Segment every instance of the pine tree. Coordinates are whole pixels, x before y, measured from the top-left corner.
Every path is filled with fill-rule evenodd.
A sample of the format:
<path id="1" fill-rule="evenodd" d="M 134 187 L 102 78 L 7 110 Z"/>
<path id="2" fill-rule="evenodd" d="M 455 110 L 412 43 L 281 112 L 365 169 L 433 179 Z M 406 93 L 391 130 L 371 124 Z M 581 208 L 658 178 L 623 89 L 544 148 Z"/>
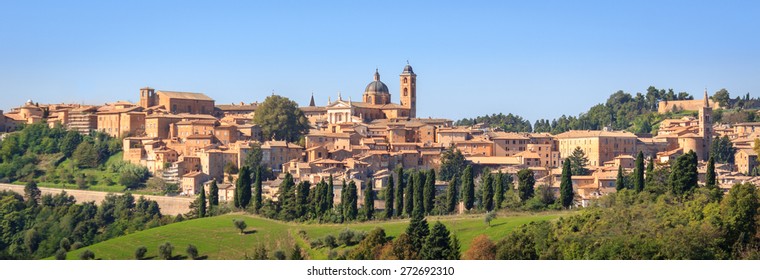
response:
<path id="1" fill-rule="evenodd" d="M 434 203 L 436 191 L 435 186 L 436 174 L 434 169 L 429 169 L 428 173 L 426 177 L 423 193 L 424 197 L 424 207 L 425 213 L 430 214 L 434 207 Z"/>
<path id="2" fill-rule="evenodd" d="M 446 196 L 447 196 L 446 200 L 447 204 L 446 205 L 447 213 L 451 213 L 455 211 L 456 207 L 457 204 L 459 200 L 458 198 L 457 181 L 458 181 L 456 176 L 455 176 L 450 179 L 446 192 Z"/>
<path id="3" fill-rule="evenodd" d="M 411 251 L 410 253 L 414 256 L 419 256 L 419 254 L 429 233 L 429 227 L 427 222 L 421 214 L 413 215 L 407 228 L 405 232 L 407 236 L 409 236 L 410 241 L 409 243 Z"/>
<path id="4" fill-rule="evenodd" d="M 461 250 L 459 239 L 458 240 L 457 236 L 452 234 L 451 237 L 451 243 L 450 247 L 451 249 L 450 254 L 447 259 L 450 260 L 460 260 L 461 258 L 461 254 L 460 250 Z"/>
<path id="5" fill-rule="evenodd" d="M 209 208 L 214 208 L 219 205 L 219 191 L 218 186 L 216 182 L 216 180 L 212 180 L 211 184 L 209 188 L 209 194 L 208 198 Z"/>
<path id="6" fill-rule="evenodd" d="M 644 157 L 643 152 L 639 151 L 638 155 L 637 155 L 635 163 L 634 176 L 634 186 L 633 186 L 636 191 L 639 192 L 643 191 L 645 186 L 644 173 Z"/>
<path id="7" fill-rule="evenodd" d="M 482 201 L 482 206 L 484 210 L 489 211 L 493 210 L 493 197 L 494 193 L 493 188 L 493 182 L 491 174 L 489 169 L 485 169 L 484 173 L 481 175 Z"/>
<path id="8" fill-rule="evenodd" d="M 396 179 L 397 181 L 395 195 L 395 205 L 394 209 L 395 211 L 394 215 L 397 217 L 401 216 L 404 211 L 404 176 L 402 167 L 397 167 L 396 171 L 397 175 Z"/>
<path id="9" fill-rule="evenodd" d="M 205 190 L 202 188 L 200 192 L 198 200 L 199 200 L 198 205 L 198 214 L 199 218 L 202 218 L 206 216 L 206 199 Z"/>
<path id="10" fill-rule="evenodd" d="M 494 208 L 496 209 L 500 209 L 502 204 L 504 200 L 504 196 L 506 185 L 506 179 L 503 173 L 502 173 L 500 169 L 494 180 Z"/>
<path id="11" fill-rule="evenodd" d="M 572 205 L 574 196 L 572 184 L 572 172 L 571 163 L 569 159 L 565 159 L 563 166 L 561 178 L 560 189 L 560 199 L 563 207 L 568 208 Z"/>
<path id="12" fill-rule="evenodd" d="M 414 180 L 414 203 L 413 212 L 420 213 L 424 215 L 425 211 L 424 200 L 424 192 L 425 184 L 424 186 L 425 178 L 425 172 L 415 172 Z"/>
<path id="13" fill-rule="evenodd" d="M 251 185 L 250 178 L 251 180 L 250 171 L 247 166 L 243 166 L 240 170 L 238 178 L 236 184 L 236 197 L 235 195 L 236 206 L 244 210 L 248 205 L 250 201 L 251 197 Z"/>
<path id="14" fill-rule="evenodd" d="M 393 217 L 394 215 L 394 204 L 395 200 L 394 200 L 396 193 L 395 195 L 394 180 L 392 173 L 389 177 L 388 182 L 388 186 L 386 187 L 384 191 L 385 205 L 385 219 L 389 219 Z"/>
<path id="15" fill-rule="evenodd" d="M 407 182 L 405 193 L 404 202 L 404 212 L 407 216 L 411 216 L 414 208 L 414 186 L 415 178 L 414 180 L 415 175 L 414 172 L 411 172 L 408 177 Z"/>
<path id="16" fill-rule="evenodd" d="M 256 175 L 255 173 L 256 179 L 254 184 L 253 197 L 253 204 L 255 212 L 258 213 L 262 206 L 262 172 L 260 168 L 256 171 Z"/>
<path id="17" fill-rule="evenodd" d="M 588 171 L 586 167 L 588 164 L 588 159 L 585 154 L 585 153 L 580 147 L 576 147 L 569 158 L 571 161 L 572 174 L 579 175 L 587 175 Z"/>
<path id="18" fill-rule="evenodd" d="M 432 228 L 432 229 L 426 238 L 420 253 L 420 259 L 425 260 L 445 260 L 450 258 L 452 249 L 451 246 L 450 231 L 439 221 L 437 221 Z"/>
<path id="19" fill-rule="evenodd" d="M 706 169 L 705 180 L 705 186 L 708 188 L 715 188 L 716 186 L 715 160 L 713 156 L 711 156 L 708 161 Z"/>
<path id="20" fill-rule="evenodd" d="M 461 186 L 462 195 L 461 196 L 464 203 L 465 210 L 469 210 L 473 208 L 475 199 L 474 183 L 473 176 L 472 166 L 468 165 L 465 169 L 462 176 L 462 188 Z"/>
<path id="21" fill-rule="evenodd" d="M 365 216 L 366 220 L 370 220 L 374 219 L 374 211 L 375 213 L 374 206 L 375 195 L 373 188 L 371 178 L 368 181 L 367 185 L 365 188 L 364 195 L 364 199 L 363 212 Z"/>
<path id="22" fill-rule="evenodd" d="M 626 188 L 626 185 L 624 171 L 622 165 L 619 165 L 619 166 L 616 179 L 616 190 L 618 191 L 622 190 Z"/>

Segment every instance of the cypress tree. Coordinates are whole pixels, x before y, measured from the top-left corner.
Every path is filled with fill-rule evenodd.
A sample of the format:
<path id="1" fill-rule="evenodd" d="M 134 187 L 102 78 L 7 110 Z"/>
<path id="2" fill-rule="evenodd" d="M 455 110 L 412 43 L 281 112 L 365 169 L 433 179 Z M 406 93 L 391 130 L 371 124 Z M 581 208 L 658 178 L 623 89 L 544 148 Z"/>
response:
<path id="1" fill-rule="evenodd" d="M 296 217 L 300 218 L 304 216 L 308 209 L 309 201 L 308 201 L 310 189 L 310 181 L 302 181 L 297 185 L 296 192 Z"/>
<path id="2" fill-rule="evenodd" d="M 643 191 L 645 186 L 644 173 L 644 159 L 643 152 L 639 151 L 639 152 L 636 158 L 634 174 L 634 186 L 633 186 L 636 191 L 639 192 Z"/>
<path id="3" fill-rule="evenodd" d="M 533 171 L 529 169 L 523 169 L 518 172 L 518 191 L 521 201 L 525 201 L 533 197 L 535 192 L 534 187 L 535 183 L 535 179 Z"/>
<path id="4" fill-rule="evenodd" d="M 425 211 L 424 204 L 424 191 L 425 173 L 417 171 L 414 177 L 415 180 L 414 185 L 414 204 L 413 211 L 420 214 L 424 216 Z"/>
<path id="5" fill-rule="evenodd" d="M 450 180 L 446 191 L 446 209 L 448 213 L 451 213 L 455 211 L 457 203 L 458 203 L 459 199 L 458 200 L 457 181 L 457 176 L 453 176 Z"/>
<path id="6" fill-rule="evenodd" d="M 462 199 L 464 203 L 464 208 L 467 210 L 473 209 L 475 198 L 474 184 L 472 166 L 468 165 L 465 169 L 462 176 L 462 188 L 461 186 L 462 194 Z"/>
<path id="7" fill-rule="evenodd" d="M 502 173 L 500 169 L 494 180 L 494 208 L 496 209 L 500 209 L 502 204 L 504 200 L 504 196 L 506 185 L 505 183 L 506 179 L 503 173 Z"/>
<path id="8" fill-rule="evenodd" d="M 297 197 L 296 193 L 297 189 L 292 176 L 290 173 L 286 173 L 284 178 L 279 187 L 278 197 L 278 201 L 281 206 L 281 210 L 279 214 L 281 219 L 288 221 L 293 220 L 300 216 L 298 214 L 299 209 L 298 208 Z"/>
<path id="9" fill-rule="evenodd" d="M 384 194 L 385 202 L 385 218 L 388 219 L 392 218 L 394 215 L 394 210 L 395 194 L 396 196 L 394 185 L 394 179 L 392 173 L 389 177 L 388 181 L 388 185 L 385 190 Z"/>
<path id="10" fill-rule="evenodd" d="M 684 194 L 690 191 L 697 186 L 698 181 L 697 178 L 697 157 L 695 151 L 689 151 L 689 152 L 678 157 L 675 163 L 671 168 L 671 173 L 669 179 L 669 183 L 672 191 L 676 194 Z"/>
<path id="11" fill-rule="evenodd" d="M 206 216 L 206 199 L 205 190 L 202 188 L 200 192 L 198 200 L 199 200 L 198 213 L 199 218 L 202 218 Z"/>
<path id="12" fill-rule="evenodd" d="M 327 209 L 332 209 L 334 206 L 334 186 L 333 177 L 330 173 L 327 190 L 326 188 L 326 193 Z"/>
<path id="13" fill-rule="evenodd" d="M 414 181 L 415 174 L 414 172 L 410 172 L 408 176 L 406 190 L 405 189 L 404 206 L 404 212 L 407 216 L 411 216 L 414 208 L 414 185 L 415 179 Z"/>
<path id="14" fill-rule="evenodd" d="M 236 190 L 235 203 L 237 208 L 245 209 L 248 205 L 250 201 L 251 195 L 250 169 L 246 166 L 243 166 L 240 170 L 238 178 L 236 184 Z"/>
<path id="15" fill-rule="evenodd" d="M 357 200 L 358 196 L 357 191 L 357 187 L 354 181 L 355 180 L 351 180 L 348 185 L 348 193 L 346 197 L 347 198 L 346 213 L 346 218 L 349 220 L 356 220 L 358 211 L 357 206 Z"/>
<path id="16" fill-rule="evenodd" d="M 214 208 L 214 207 L 219 205 L 219 191 L 218 186 L 215 179 L 213 179 L 211 184 L 209 188 L 209 195 L 208 200 L 209 204 L 209 208 Z"/>
<path id="17" fill-rule="evenodd" d="M 253 197 L 253 204 L 255 212 L 258 213 L 262 206 L 262 178 L 261 169 L 257 169 L 259 170 L 256 170 L 256 179 L 254 184 Z"/>
<path id="18" fill-rule="evenodd" d="M 650 157 L 648 163 L 647 162 L 646 172 L 645 185 L 651 184 L 653 182 L 654 178 L 654 160 L 656 160 L 652 157 Z"/>
<path id="19" fill-rule="evenodd" d="M 705 178 L 705 186 L 708 188 L 715 188 L 716 186 L 716 176 L 714 162 L 715 161 L 713 156 L 710 156 L 710 157 L 707 164 Z"/>
<path id="20" fill-rule="evenodd" d="M 436 175 L 434 169 L 429 169 L 428 175 L 426 177 L 423 193 L 424 197 L 424 209 L 427 214 L 431 213 L 434 207 L 435 191 L 436 191 L 435 186 Z"/>
<path id="21" fill-rule="evenodd" d="M 571 178 L 572 176 L 572 172 L 571 163 L 569 159 L 565 159 L 563 166 L 561 178 L 560 189 L 560 199 L 563 207 L 567 208 L 571 206 L 573 202 L 573 197 L 574 197 Z"/>
<path id="22" fill-rule="evenodd" d="M 364 195 L 364 199 L 363 212 L 365 215 L 366 220 L 372 220 L 374 217 L 374 203 L 375 197 L 371 179 L 369 179 L 366 187 L 365 188 Z"/>
<path id="23" fill-rule="evenodd" d="M 494 194 L 492 177 L 489 169 L 485 169 L 483 174 L 481 175 L 482 179 L 481 185 L 482 191 L 482 206 L 484 210 L 489 211 L 493 210 L 493 198 Z"/>
<path id="24" fill-rule="evenodd" d="M 622 165 L 619 165 L 619 166 L 616 179 L 616 190 L 619 191 L 626 188 L 625 181 L 624 173 Z"/>
<path id="25" fill-rule="evenodd" d="M 395 211 L 394 215 L 398 217 L 402 215 L 404 208 L 404 182 L 403 180 L 404 176 L 402 167 L 397 167 L 396 171 L 397 175 L 396 179 L 397 181 L 395 193 L 395 205 L 394 209 Z"/>
<path id="26" fill-rule="evenodd" d="M 346 219 L 346 218 L 348 210 L 347 204 L 348 206 L 347 196 L 349 191 L 345 179 L 345 177 L 342 181 L 341 192 L 341 196 L 340 211 L 344 219 Z"/>

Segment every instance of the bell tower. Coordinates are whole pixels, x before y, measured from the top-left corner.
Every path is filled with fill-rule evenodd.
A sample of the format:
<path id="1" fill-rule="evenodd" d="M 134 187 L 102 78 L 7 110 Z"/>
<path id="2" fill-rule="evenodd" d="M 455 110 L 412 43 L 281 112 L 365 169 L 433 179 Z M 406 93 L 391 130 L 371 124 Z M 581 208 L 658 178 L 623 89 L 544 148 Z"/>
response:
<path id="1" fill-rule="evenodd" d="M 156 105 L 156 100 L 154 88 L 146 87 L 140 89 L 140 101 L 139 105 L 144 108 L 146 108 L 151 107 Z"/>
<path id="2" fill-rule="evenodd" d="M 408 64 L 408 60 L 406 65 L 403 70 L 403 71 L 400 75 L 400 105 L 410 109 L 409 114 L 409 118 L 416 118 L 416 75 L 413 71 L 412 67 Z"/>
<path id="3" fill-rule="evenodd" d="M 708 94 L 706 89 L 705 89 L 703 105 L 699 110 L 699 133 L 702 138 L 702 153 L 698 155 L 699 160 L 703 160 L 705 161 L 709 159 L 712 142 L 713 133 L 712 120 L 712 107 L 710 107 Z"/>

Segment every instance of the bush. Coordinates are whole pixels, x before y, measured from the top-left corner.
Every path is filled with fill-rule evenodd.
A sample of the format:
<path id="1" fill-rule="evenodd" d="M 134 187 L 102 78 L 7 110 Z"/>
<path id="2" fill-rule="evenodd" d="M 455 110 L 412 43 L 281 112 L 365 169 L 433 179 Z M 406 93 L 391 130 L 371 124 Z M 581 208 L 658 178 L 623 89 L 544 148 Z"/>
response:
<path id="1" fill-rule="evenodd" d="M 280 250 L 276 250 L 273 255 L 276 260 L 284 260 L 286 259 L 286 255 L 284 251 Z"/>
<path id="2" fill-rule="evenodd" d="M 66 255 L 67 251 L 65 249 L 61 248 L 60 248 L 56 251 L 55 256 L 56 260 L 64 260 L 66 259 Z"/>
<path id="3" fill-rule="evenodd" d="M 310 246 L 312 249 L 316 249 L 324 246 L 323 240 L 321 239 L 318 239 L 310 241 Z"/>
<path id="4" fill-rule="evenodd" d="M 95 255 L 92 251 L 88 250 L 84 250 L 80 255 L 80 259 L 83 260 L 91 260 L 95 259 Z"/>
<path id="5" fill-rule="evenodd" d="M 189 244 L 186 250 L 186 252 L 191 259 L 197 259 L 199 254 L 197 249 L 194 245 L 190 244 Z"/>
<path id="6" fill-rule="evenodd" d="M 332 249 L 338 247 L 338 245 L 336 241 L 336 238 L 332 235 L 328 235 L 324 237 L 324 245 Z"/>
<path id="7" fill-rule="evenodd" d="M 71 246 L 71 250 L 76 250 L 80 248 L 84 247 L 84 244 L 78 241 L 76 242 L 74 242 Z"/>
<path id="8" fill-rule="evenodd" d="M 163 259 L 167 260 L 172 258 L 172 252 L 174 248 L 172 244 L 169 242 L 164 242 L 166 243 L 160 245 L 159 248 L 159 256 Z"/>
<path id="9" fill-rule="evenodd" d="M 147 248 L 145 246 L 141 246 L 137 248 L 135 252 L 135 259 L 138 260 L 142 260 L 145 256 L 147 252 Z"/>
<path id="10" fill-rule="evenodd" d="M 351 243 L 354 237 L 355 233 L 354 231 L 347 228 L 340 232 L 338 238 L 339 244 L 343 244 L 343 245 L 347 246 L 354 245 Z"/>
<path id="11" fill-rule="evenodd" d="M 65 250 L 65 251 L 69 251 L 71 248 L 71 244 L 69 239 L 64 237 L 59 243 L 59 247 Z"/>
<path id="12" fill-rule="evenodd" d="M 244 230 L 245 230 L 247 226 L 245 222 L 246 221 L 240 220 L 234 219 L 236 220 L 233 220 L 235 227 L 239 230 L 241 235 L 244 234 Z"/>

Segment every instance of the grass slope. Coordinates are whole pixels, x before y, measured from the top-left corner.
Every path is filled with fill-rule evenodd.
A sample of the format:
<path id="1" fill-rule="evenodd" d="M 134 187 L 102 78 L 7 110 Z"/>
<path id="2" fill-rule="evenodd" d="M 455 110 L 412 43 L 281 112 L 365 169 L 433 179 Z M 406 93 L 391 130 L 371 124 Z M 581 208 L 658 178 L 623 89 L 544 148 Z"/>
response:
<path id="1" fill-rule="evenodd" d="M 409 220 L 400 220 L 347 224 L 310 224 L 286 223 L 243 214 L 230 214 L 221 216 L 185 221 L 143 231 L 88 246 L 68 253 L 67 259 L 78 259 L 81 252 L 87 249 L 94 252 L 97 259 L 134 259 L 134 253 L 137 247 L 144 246 L 148 249 L 147 258 L 156 258 L 159 245 L 169 241 L 174 247 L 174 255 L 179 259 L 186 258 L 185 250 L 189 244 L 195 245 L 203 258 L 214 259 L 243 259 L 246 254 L 251 255 L 255 246 L 262 243 L 269 249 L 270 255 L 278 249 L 289 253 L 295 242 L 305 249 L 311 259 L 327 259 L 328 249 L 310 249 L 308 239 L 316 239 L 331 234 L 337 237 L 340 231 L 346 228 L 368 232 L 378 226 L 384 228 L 387 235 L 395 237 L 404 232 Z M 518 226 L 535 221 L 551 220 L 567 214 L 563 213 L 542 213 L 538 214 L 528 214 L 502 215 L 491 222 L 491 227 L 486 226 L 482 215 L 474 216 L 456 216 L 428 217 L 428 223 L 432 225 L 436 220 L 444 223 L 460 240 L 463 252 L 468 249 L 475 236 L 485 234 L 495 241 L 501 239 Z M 232 223 L 233 219 L 243 219 L 248 226 L 244 235 L 240 235 Z M 307 233 L 306 238 L 302 238 L 298 233 L 301 229 Z"/>

